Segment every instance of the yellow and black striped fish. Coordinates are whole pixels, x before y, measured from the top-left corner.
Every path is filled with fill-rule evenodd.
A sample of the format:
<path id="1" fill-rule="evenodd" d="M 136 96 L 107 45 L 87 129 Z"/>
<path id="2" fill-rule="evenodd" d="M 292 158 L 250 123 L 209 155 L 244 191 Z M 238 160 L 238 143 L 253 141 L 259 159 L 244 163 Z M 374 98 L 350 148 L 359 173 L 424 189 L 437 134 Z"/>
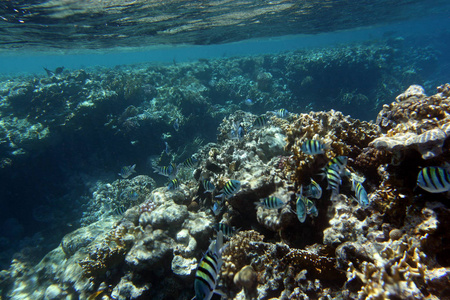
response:
<path id="1" fill-rule="evenodd" d="M 191 168 L 196 167 L 198 163 L 198 159 L 195 159 L 197 158 L 190 156 L 192 157 L 190 157 L 184 161 L 181 165 L 185 167 Z"/>
<path id="2" fill-rule="evenodd" d="M 219 230 L 216 241 L 212 242 L 208 250 L 205 254 L 201 260 L 199 264 L 195 275 L 194 284 L 195 295 L 194 299 L 199 300 L 210 300 L 214 293 L 221 293 L 215 290 L 217 285 L 220 269 L 222 264 L 223 234 Z"/>
<path id="3" fill-rule="evenodd" d="M 253 128 L 259 128 L 264 127 L 267 123 L 267 118 L 263 115 L 262 115 L 258 117 L 254 120 L 252 127 Z"/>
<path id="4" fill-rule="evenodd" d="M 270 196 L 259 200 L 261 201 L 254 204 L 258 207 L 262 207 L 268 209 L 278 209 L 284 207 L 286 203 L 277 197 L 273 196 Z"/>
<path id="5" fill-rule="evenodd" d="M 170 190 L 175 190 L 179 188 L 180 184 L 179 180 L 176 178 L 172 180 L 168 183 L 167 189 Z"/>
<path id="6" fill-rule="evenodd" d="M 221 191 L 221 194 L 216 196 L 217 197 L 223 197 L 227 198 L 235 194 L 240 190 L 241 186 L 241 182 L 237 180 L 229 180 L 225 185 Z"/>
<path id="7" fill-rule="evenodd" d="M 301 151 L 305 153 L 311 155 L 323 154 L 325 150 L 329 148 L 329 145 L 322 142 L 318 140 L 306 140 L 301 146 Z"/>
<path id="8" fill-rule="evenodd" d="M 450 174 L 448 170 L 444 168 L 440 167 L 430 166 L 431 167 L 426 167 L 421 170 L 418 175 L 417 180 L 417 185 L 426 191 L 433 193 L 440 193 L 445 192 L 450 190 Z"/>

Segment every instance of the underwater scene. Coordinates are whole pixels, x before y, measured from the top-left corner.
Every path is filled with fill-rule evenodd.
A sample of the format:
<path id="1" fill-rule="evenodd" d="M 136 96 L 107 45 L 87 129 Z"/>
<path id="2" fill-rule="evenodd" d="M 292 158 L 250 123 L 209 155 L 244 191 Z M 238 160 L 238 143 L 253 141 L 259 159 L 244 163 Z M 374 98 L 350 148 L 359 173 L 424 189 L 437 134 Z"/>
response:
<path id="1" fill-rule="evenodd" d="M 189 299 L 267 300 L 272 299 L 450 299 L 450 1 L 373 0 L 257 1 L 31 0 L 1 1 L 0 7 L 0 299 L 26 300 Z"/>

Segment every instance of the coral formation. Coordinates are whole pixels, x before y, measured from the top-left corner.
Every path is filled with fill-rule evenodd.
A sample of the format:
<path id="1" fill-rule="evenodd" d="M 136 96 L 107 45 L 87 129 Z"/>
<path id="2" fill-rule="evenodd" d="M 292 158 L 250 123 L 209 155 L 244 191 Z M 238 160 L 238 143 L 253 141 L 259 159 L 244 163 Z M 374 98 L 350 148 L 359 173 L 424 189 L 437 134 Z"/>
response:
<path id="1" fill-rule="evenodd" d="M 106 137 L 105 158 L 97 153 L 88 156 L 88 162 L 106 168 L 108 161 L 122 160 L 100 176 L 78 175 L 70 178 L 81 185 L 88 182 L 89 188 L 76 203 L 81 227 L 64 236 L 59 246 L 50 252 L 35 266 L 18 254 L 9 269 L 0 273 L 2 296 L 18 299 L 86 299 L 98 297 L 120 299 L 191 299 L 193 294 L 193 275 L 218 223 L 238 229 L 226 236 L 219 287 L 229 299 L 386 298 L 443 298 L 448 296 L 450 211 L 446 194 L 431 194 L 415 189 L 418 170 L 425 165 L 441 165 L 448 160 L 449 106 L 450 84 L 440 86 L 436 95 L 427 96 L 422 88 L 414 86 L 382 108 L 376 123 L 349 116 L 338 110 L 293 113 L 310 108 L 309 97 L 328 81 L 313 69 L 344 68 L 357 77 L 362 70 L 356 67 L 369 60 L 369 66 L 363 70 L 373 76 L 388 69 L 383 56 L 395 61 L 394 46 L 385 45 L 261 56 L 155 67 L 127 68 L 97 72 L 80 70 L 23 82 L 11 82 L 2 92 L 0 133 L 3 169 L 8 169 L 17 162 L 17 157 L 58 142 L 55 133 L 67 143 L 66 132 L 77 141 L 74 130 L 84 133 L 93 128 Z M 338 84 L 329 87 L 330 94 L 340 96 L 317 95 L 338 108 L 367 107 L 371 96 L 365 91 Z M 296 200 L 313 179 L 325 192 L 315 200 L 317 212 L 301 224 L 296 213 Z M 320 178 L 330 161 L 338 156 L 346 156 L 347 164 L 340 173 L 340 193 L 331 202 L 325 181 Z M 152 166 L 173 164 L 180 185 L 175 189 L 167 189 L 167 177 L 150 172 Z M 34 218 L 39 222 L 58 222 L 51 207 L 42 205 L 34 208 Z M 374 82 L 382 87 L 376 92 L 394 99 L 391 91 L 403 85 L 384 78 Z M 326 145 L 323 153 L 311 155 L 302 151 L 302 143 L 315 139 Z M 367 190 L 369 203 L 363 207 L 353 198 L 358 196 L 351 188 L 355 180 Z M 270 195 L 279 198 L 283 204 L 277 209 L 254 205 Z M 118 173 L 121 167 L 136 165 L 137 176 Z M 232 180 L 239 181 L 240 188 L 233 190 L 226 184 Z M 194 156 L 199 162 L 194 164 L 181 163 Z M 287 108 L 291 113 L 281 116 L 277 108 Z M 208 179 L 215 188 L 205 188 L 202 181 Z M 217 134 L 217 143 L 202 143 Z M 85 162 L 81 155 L 70 162 Z M 372 109 L 378 109 L 381 104 L 374 101 Z M 2 114 L 14 110 L 17 116 Z M 95 123 L 89 128 L 87 116 Z M 245 104 L 245 99 L 252 99 L 251 106 Z"/>

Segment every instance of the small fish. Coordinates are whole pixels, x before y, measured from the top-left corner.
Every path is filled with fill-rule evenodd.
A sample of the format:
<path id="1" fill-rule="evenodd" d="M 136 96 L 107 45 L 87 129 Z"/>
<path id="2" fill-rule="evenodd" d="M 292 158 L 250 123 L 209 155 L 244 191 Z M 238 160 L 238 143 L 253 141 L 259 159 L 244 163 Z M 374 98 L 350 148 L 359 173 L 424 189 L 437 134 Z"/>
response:
<path id="1" fill-rule="evenodd" d="M 212 242 L 209 248 L 201 260 L 195 273 L 194 286 L 195 295 L 194 299 L 199 300 L 210 300 L 214 293 L 219 294 L 223 294 L 215 289 L 218 282 L 218 278 L 223 260 L 222 261 L 223 241 L 223 234 L 219 231 L 217 235 L 216 241 Z"/>
<path id="2" fill-rule="evenodd" d="M 254 104 L 254 102 L 250 99 L 246 99 L 245 101 L 244 99 L 244 104 L 248 106 L 253 106 Z"/>
<path id="3" fill-rule="evenodd" d="M 242 125 L 240 124 L 237 131 L 237 136 L 240 141 L 244 136 L 245 134 L 245 131 Z"/>
<path id="4" fill-rule="evenodd" d="M 328 169 L 331 165 L 336 164 L 338 167 L 339 171 L 341 175 L 344 175 L 344 171 L 347 165 L 348 161 L 348 157 L 346 156 L 336 156 L 328 162 L 324 169 L 324 170 Z"/>
<path id="5" fill-rule="evenodd" d="M 258 207 L 262 207 L 268 209 L 278 209 L 284 207 L 286 203 L 277 197 L 273 196 L 270 196 L 259 200 L 261 201 L 254 204 Z"/>
<path id="6" fill-rule="evenodd" d="M 136 172 L 135 170 L 136 164 L 129 166 L 124 166 L 118 174 L 119 175 L 123 178 L 125 179 L 132 175 L 132 174 Z"/>
<path id="7" fill-rule="evenodd" d="M 280 118 L 286 118 L 289 114 L 289 113 L 286 109 L 282 108 L 276 111 L 276 116 Z"/>
<path id="8" fill-rule="evenodd" d="M 311 200 L 305 197 L 303 199 L 306 201 L 305 204 L 307 210 L 307 214 L 310 214 L 317 218 L 318 215 L 318 211 L 316 207 L 314 202 Z"/>
<path id="9" fill-rule="evenodd" d="M 312 179 L 311 180 L 311 184 L 306 187 L 304 191 L 306 197 L 311 197 L 315 199 L 320 199 L 322 195 L 322 189 L 319 184 Z"/>
<path id="10" fill-rule="evenodd" d="M 328 144 L 325 144 L 318 140 L 306 140 L 301 146 L 301 150 L 305 153 L 311 155 L 323 154 L 325 149 L 327 149 L 329 148 Z"/>
<path id="11" fill-rule="evenodd" d="M 237 180 L 229 180 L 225 185 L 221 191 L 221 194 L 216 196 L 217 197 L 223 197 L 227 198 L 235 194 L 240 190 L 241 186 L 241 182 Z"/>
<path id="12" fill-rule="evenodd" d="M 169 190 L 175 190 L 179 188 L 180 184 L 179 180 L 175 178 L 176 179 L 171 180 L 168 185 L 167 188 Z"/>
<path id="13" fill-rule="evenodd" d="M 222 203 L 221 205 L 220 201 L 213 201 L 213 206 L 212 204 L 211 210 L 212 210 L 214 215 L 217 216 L 220 214 L 223 208 Z"/>
<path id="14" fill-rule="evenodd" d="M 342 183 L 341 177 L 339 172 L 339 168 L 337 164 L 332 164 L 326 171 L 326 176 L 328 183 L 328 185 L 327 189 L 332 189 L 331 200 L 335 200 L 337 196 L 339 193 L 339 187 Z"/>
<path id="15" fill-rule="evenodd" d="M 306 201 L 306 197 L 303 196 L 301 190 L 299 194 L 297 194 L 298 197 L 296 203 L 296 212 L 298 219 L 301 223 L 304 223 L 306 219 L 307 213 Z"/>
<path id="16" fill-rule="evenodd" d="M 368 194 L 360 182 L 353 180 L 352 183 L 352 190 L 355 191 L 356 199 L 359 204 L 364 208 L 368 206 L 369 204 Z"/>
<path id="17" fill-rule="evenodd" d="M 132 190 L 126 190 L 121 194 L 121 198 L 125 198 L 131 201 L 135 201 L 139 198 L 139 194 L 136 191 Z"/>
<path id="18" fill-rule="evenodd" d="M 205 192 L 203 193 L 208 193 L 208 192 L 212 193 L 215 189 L 215 188 L 214 184 L 209 180 L 206 179 L 202 180 L 202 184 L 204 189 L 205 189 Z"/>
<path id="19" fill-rule="evenodd" d="M 431 167 L 426 167 L 421 170 L 418 175 L 417 180 L 417 185 L 426 191 L 432 193 L 440 193 L 445 192 L 450 190 L 450 174 L 448 170 L 442 167 L 429 166 Z"/>
<path id="20" fill-rule="evenodd" d="M 173 124 L 173 129 L 174 127 L 175 131 L 179 131 L 179 120 L 180 119 L 176 118 Z"/>
<path id="21" fill-rule="evenodd" d="M 213 225 L 213 228 L 218 232 L 222 232 L 224 237 L 230 238 L 231 237 L 237 232 L 236 228 L 228 225 L 224 223 L 217 223 Z"/>
<path id="22" fill-rule="evenodd" d="M 113 214 L 114 215 L 118 216 L 122 216 L 127 210 L 127 208 L 126 207 L 122 205 L 123 206 L 119 206 L 114 209 Z"/>
<path id="23" fill-rule="evenodd" d="M 192 168 L 196 167 L 199 161 L 199 160 L 192 156 L 188 158 L 187 158 L 181 165 L 185 167 Z"/>
<path id="24" fill-rule="evenodd" d="M 159 166 L 153 167 L 154 171 L 154 173 L 159 173 L 157 174 L 162 175 L 170 178 L 174 178 L 176 175 L 176 171 L 177 169 L 174 164 L 169 164 L 169 166 Z"/>
<path id="25" fill-rule="evenodd" d="M 165 152 L 168 156 L 169 155 L 171 151 L 171 147 L 169 145 L 167 141 L 163 142 L 165 143 Z"/>
<path id="26" fill-rule="evenodd" d="M 267 119 L 264 115 L 260 115 L 262 116 L 259 116 L 255 119 L 253 123 L 252 128 L 259 128 L 264 127 L 267 123 Z"/>

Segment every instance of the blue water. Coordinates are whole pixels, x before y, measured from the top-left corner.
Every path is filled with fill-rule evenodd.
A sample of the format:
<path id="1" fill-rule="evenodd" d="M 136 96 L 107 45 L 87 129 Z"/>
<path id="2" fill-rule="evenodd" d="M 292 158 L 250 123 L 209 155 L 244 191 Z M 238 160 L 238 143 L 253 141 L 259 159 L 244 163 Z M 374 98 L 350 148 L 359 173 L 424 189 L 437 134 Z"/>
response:
<path id="1" fill-rule="evenodd" d="M 207 59 L 251 55 L 277 53 L 283 51 L 311 48 L 330 47 L 338 45 L 375 40 L 388 36 L 415 37 L 426 37 L 431 34 L 436 36 L 441 32 L 447 32 L 450 27 L 450 19 L 447 14 L 425 18 L 393 23 L 388 25 L 312 35 L 298 35 L 249 40 L 221 45 L 195 46 L 169 46 L 149 47 L 138 50 L 117 49 L 111 50 L 79 50 L 65 51 L 57 50 L 53 53 L 35 53 L 24 50 L 18 50 L 11 52 L 0 52 L 0 74 L 11 74 L 24 73 L 45 74 L 43 67 L 54 69 L 62 65 L 67 69 L 78 69 L 95 66 L 113 67 L 117 65 L 135 64 L 153 62 L 160 63 L 187 62 L 205 58 Z"/>

